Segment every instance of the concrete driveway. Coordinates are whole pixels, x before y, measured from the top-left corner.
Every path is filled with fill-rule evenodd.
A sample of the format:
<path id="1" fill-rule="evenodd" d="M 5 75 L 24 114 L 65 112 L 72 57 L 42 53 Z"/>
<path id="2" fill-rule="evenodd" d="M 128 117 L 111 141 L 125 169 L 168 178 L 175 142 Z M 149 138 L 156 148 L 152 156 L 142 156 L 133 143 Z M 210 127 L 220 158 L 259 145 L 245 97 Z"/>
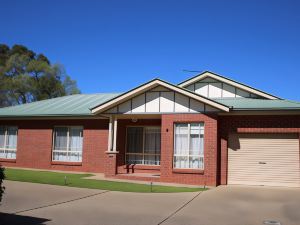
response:
<path id="1" fill-rule="evenodd" d="M 11 225 L 15 224 L 30 225 L 54 224 L 59 225 L 143 225 L 173 224 L 184 225 L 262 225 L 264 220 L 275 220 L 280 221 L 282 225 L 300 225 L 300 189 L 255 187 L 223 186 L 201 193 L 179 193 L 165 194 L 133 193 L 114 192 L 36 184 L 6 181 L 5 185 L 7 189 L 0 207 L 0 224 Z"/>

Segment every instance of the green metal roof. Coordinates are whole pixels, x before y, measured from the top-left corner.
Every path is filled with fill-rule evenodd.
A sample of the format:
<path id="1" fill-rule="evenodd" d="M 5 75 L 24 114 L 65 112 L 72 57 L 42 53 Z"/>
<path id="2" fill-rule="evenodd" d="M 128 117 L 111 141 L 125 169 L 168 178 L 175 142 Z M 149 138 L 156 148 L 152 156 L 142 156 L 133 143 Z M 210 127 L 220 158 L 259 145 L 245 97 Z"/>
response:
<path id="1" fill-rule="evenodd" d="M 0 108 L 0 117 L 37 117 L 58 116 L 89 116 L 93 115 L 89 109 L 99 104 L 115 97 L 119 95 L 119 93 L 100 93 L 98 94 L 80 94 L 72 95 L 61 97 L 29 103 L 10 107 Z"/>
<path id="2" fill-rule="evenodd" d="M 20 105 L 2 108 L 0 108 L 0 117 L 5 118 L 12 117 L 53 117 L 51 116 L 61 117 L 92 116 L 91 109 L 120 95 L 120 93 L 101 93 L 97 94 L 80 94 L 61 97 Z M 233 110 L 239 111 L 240 110 L 300 110 L 300 102 L 298 102 L 287 100 L 271 100 L 261 99 L 239 98 L 230 98 L 226 99 L 211 99 L 229 107 Z"/>
<path id="3" fill-rule="evenodd" d="M 287 100 L 278 99 L 274 100 L 260 99 L 240 98 L 232 98 L 228 99 L 213 99 L 216 101 L 230 107 L 234 110 L 299 110 L 300 108 L 300 102 L 298 102 Z"/>

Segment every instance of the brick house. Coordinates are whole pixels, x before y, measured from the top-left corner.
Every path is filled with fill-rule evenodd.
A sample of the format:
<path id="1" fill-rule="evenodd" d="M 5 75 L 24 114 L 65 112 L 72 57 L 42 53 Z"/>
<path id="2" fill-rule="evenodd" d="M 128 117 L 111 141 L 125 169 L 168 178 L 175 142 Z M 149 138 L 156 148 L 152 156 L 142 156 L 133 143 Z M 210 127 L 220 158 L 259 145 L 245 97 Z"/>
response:
<path id="1" fill-rule="evenodd" d="M 300 126 L 300 103 L 286 100 L 280 98 L 211 72 L 204 72 L 175 86 L 157 78 L 125 93 L 83 94 L 68 96 L 0 109 L 0 163 L 5 166 L 74 171 L 99 172 L 106 176 L 126 179 L 155 181 L 214 186 L 222 184 L 238 184 L 300 187 L 300 162 L 299 158 Z"/>

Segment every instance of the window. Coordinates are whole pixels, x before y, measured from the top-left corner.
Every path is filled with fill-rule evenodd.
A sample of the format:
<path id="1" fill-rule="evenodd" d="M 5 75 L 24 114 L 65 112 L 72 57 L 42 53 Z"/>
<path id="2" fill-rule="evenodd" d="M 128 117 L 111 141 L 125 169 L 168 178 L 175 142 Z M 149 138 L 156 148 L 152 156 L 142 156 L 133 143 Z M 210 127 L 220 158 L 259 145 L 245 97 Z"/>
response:
<path id="1" fill-rule="evenodd" d="M 161 140 L 160 127 L 127 127 L 127 141 L 126 164 L 135 164 L 156 165 L 160 165 L 160 150 Z"/>
<path id="2" fill-rule="evenodd" d="M 15 159 L 16 159 L 17 141 L 17 134 L 18 128 L 14 126 L 0 126 L 0 158 Z"/>
<path id="3" fill-rule="evenodd" d="M 174 141 L 174 168 L 187 169 L 204 169 L 204 123 L 183 123 L 181 124 L 175 124 Z"/>
<path id="4" fill-rule="evenodd" d="M 54 140 L 53 151 L 52 160 L 55 161 L 76 162 L 81 162 L 82 160 L 82 154 L 83 132 L 83 128 L 81 127 L 55 127 L 54 130 Z"/>

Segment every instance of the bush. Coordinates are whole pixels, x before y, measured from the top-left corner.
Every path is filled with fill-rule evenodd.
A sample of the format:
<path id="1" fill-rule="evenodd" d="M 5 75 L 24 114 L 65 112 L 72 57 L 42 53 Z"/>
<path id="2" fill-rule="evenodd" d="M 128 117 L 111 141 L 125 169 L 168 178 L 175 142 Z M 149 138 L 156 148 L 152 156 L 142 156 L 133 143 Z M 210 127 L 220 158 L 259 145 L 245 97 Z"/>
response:
<path id="1" fill-rule="evenodd" d="M 4 170 L 5 170 L 0 164 L 0 203 L 2 199 L 2 196 L 4 192 L 5 187 L 3 185 L 3 181 L 5 178 Z"/>

